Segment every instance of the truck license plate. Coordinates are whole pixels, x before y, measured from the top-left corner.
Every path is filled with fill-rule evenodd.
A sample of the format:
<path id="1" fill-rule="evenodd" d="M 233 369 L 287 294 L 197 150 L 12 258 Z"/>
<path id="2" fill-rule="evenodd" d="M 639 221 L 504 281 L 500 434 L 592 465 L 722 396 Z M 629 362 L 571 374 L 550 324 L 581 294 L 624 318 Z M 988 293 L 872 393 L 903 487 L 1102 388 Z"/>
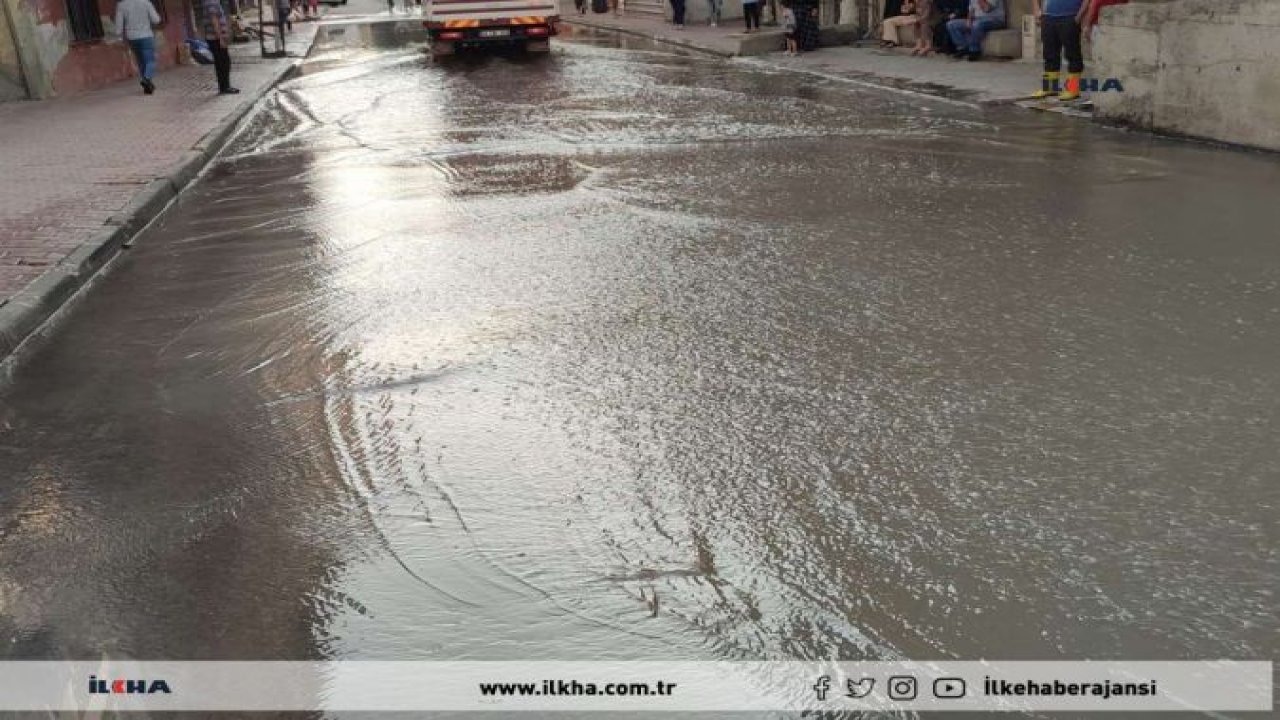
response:
<path id="1" fill-rule="evenodd" d="M 489 29 L 487 30 L 482 30 L 478 33 L 480 37 L 505 37 L 510 35 L 510 29 Z"/>

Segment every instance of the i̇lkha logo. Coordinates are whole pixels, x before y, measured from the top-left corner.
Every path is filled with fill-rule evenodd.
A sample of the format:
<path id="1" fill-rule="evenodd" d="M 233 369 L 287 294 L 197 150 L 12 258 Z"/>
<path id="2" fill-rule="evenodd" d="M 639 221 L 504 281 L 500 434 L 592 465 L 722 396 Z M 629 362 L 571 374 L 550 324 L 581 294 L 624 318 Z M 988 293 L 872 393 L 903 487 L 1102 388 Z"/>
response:
<path id="1" fill-rule="evenodd" d="M 1045 93 L 1056 95 L 1066 91 L 1076 95 L 1085 92 L 1091 93 L 1106 92 L 1124 92 L 1123 83 L 1117 78 L 1095 78 L 1069 77 L 1065 82 L 1056 78 L 1045 78 L 1042 83 L 1042 88 Z"/>
<path id="2" fill-rule="evenodd" d="M 125 679 L 101 679 L 91 675 L 89 679 L 89 694 L 153 694 L 158 693 L 171 694 L 171 690 L 165 680 Z"/>

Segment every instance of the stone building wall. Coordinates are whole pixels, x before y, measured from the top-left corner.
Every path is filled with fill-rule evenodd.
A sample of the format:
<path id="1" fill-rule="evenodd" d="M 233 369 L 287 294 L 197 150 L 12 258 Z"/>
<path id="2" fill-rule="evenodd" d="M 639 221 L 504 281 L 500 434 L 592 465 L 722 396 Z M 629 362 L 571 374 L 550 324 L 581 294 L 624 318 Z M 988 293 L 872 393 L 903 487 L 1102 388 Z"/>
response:
<path id="1" fill-rule="evenodd" d="M 1095 39 L 1095 75 L 1121 79 L 1125 92 L 1099 93 L 1095 100 L 1099 118 L 1141 128 L 1276 150 L 1280 150 L 1280 3 L 1276 0 L 1168 0 L 1160 2 L 1138 2 L 1106 9 Z"/>

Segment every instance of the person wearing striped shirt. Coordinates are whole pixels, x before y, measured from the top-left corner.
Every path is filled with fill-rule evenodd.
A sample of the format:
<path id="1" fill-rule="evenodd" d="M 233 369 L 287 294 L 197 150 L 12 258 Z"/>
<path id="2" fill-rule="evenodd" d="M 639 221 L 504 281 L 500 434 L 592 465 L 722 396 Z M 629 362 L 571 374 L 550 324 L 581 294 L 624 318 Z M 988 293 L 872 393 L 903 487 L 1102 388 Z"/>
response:
<path id="1" fill-rule="evenodd" d="M 215 74 L 220 94 L 236 94 L 240 91 L 230 84 L 231 61 L 228 48 L 230 40 L 230 25 L 227 12 L 221 0 L 200 0 L 200 15 L 202 31 L 214 59 Z"/>

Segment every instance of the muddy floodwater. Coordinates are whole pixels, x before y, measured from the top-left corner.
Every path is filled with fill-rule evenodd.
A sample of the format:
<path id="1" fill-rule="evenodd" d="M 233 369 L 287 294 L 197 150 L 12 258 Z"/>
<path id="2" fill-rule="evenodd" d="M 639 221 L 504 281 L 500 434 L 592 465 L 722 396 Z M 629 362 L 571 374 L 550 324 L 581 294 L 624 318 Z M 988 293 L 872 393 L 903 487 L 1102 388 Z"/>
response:
<path id="1" fill-rule="evenodd" d="M 1280 656 L 1280 201 L 1280 163 L 1269 157 L 1115 131 L 1056 116 L 906 95 L 603 35 L 563 36 L 550 57 L 477 57 L 433 66 L 416 47 L 352 26 L 322 42 L 301 73 L 271 95 L 222 157 L 57 326 L 0 391 L 0 658 L 153 659 L 1271 659 Z"/>

